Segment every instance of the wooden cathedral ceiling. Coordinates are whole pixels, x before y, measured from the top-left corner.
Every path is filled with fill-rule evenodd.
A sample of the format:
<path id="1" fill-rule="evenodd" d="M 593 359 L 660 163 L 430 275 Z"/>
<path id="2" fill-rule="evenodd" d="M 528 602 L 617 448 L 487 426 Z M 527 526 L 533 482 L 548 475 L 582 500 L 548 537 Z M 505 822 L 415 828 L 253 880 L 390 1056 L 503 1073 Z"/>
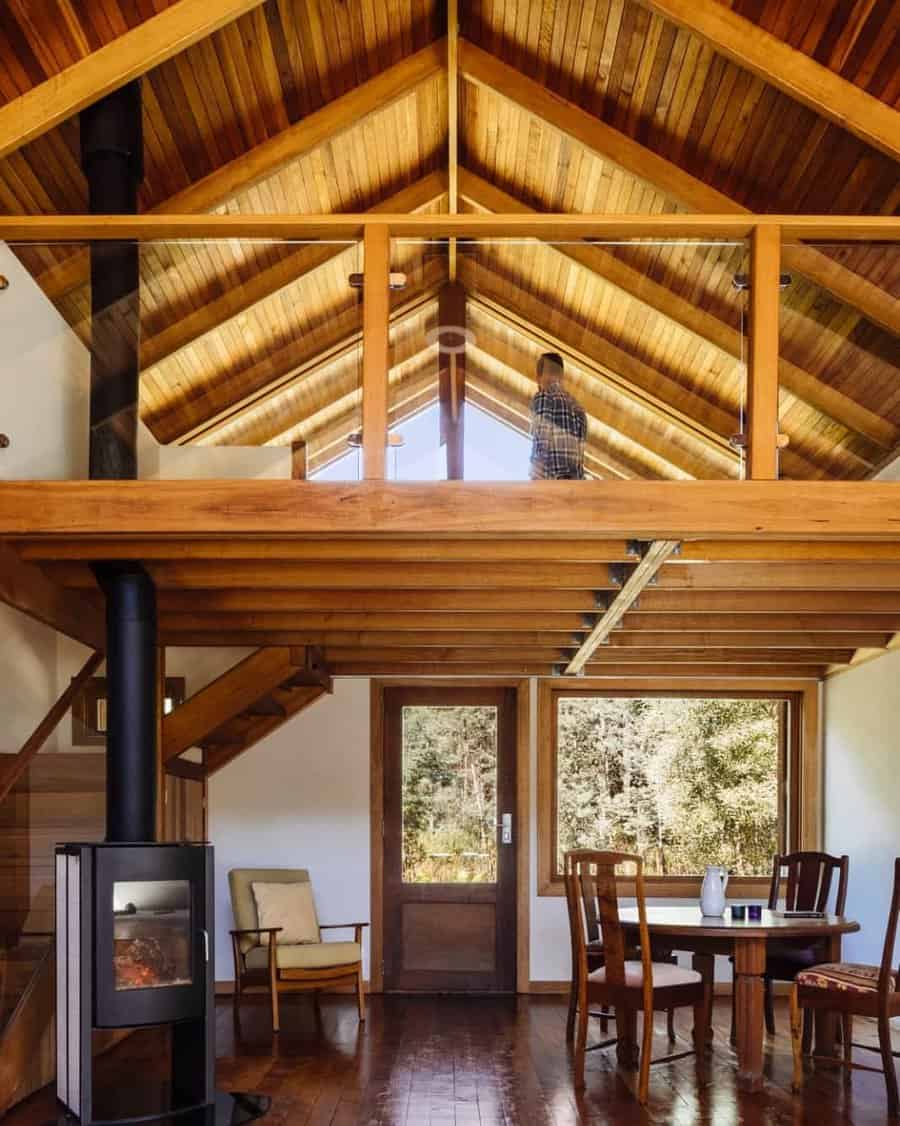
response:
<path id="1" fill-rule="evenodd" d="M 858 5 L 771 0 L 683 4 L 680 0 L 506 1 L 460 3 L 458 146 L 453 165 L 462 210 L 892 212 L 899 202 L 895 108 L 900 96 L 896 51 L 900 6 L 888 0 Z M 149 27 L 155 33 L 135 50 L 156 63 L 144 79 L 146 176 L 140 195 L 143 210 L 281 212 L 448 210 L 448 107 L 446 10 L 430 0 L 332 4 L 317 0 L 145 3 L 10 0 L 0 11 L 0 111 L 63 69 Z M 739 471 L 729 438 L 739 431 L 743 390 L 741 300 L 730 279 L 747 265 L 744 247 L 483 245 L 465 250 L 460 268 L 478 337 L 471 357 L 473 400 L 513 425 L 522 424 L 536 355 L 550 344 L 564 353 L 591 418 L 589 468 L 600 477 L 725 478 Z M 311 467 L 336 457 L 359 422 L 361 313 L 347 275 L 362 266 L 359 246 L 228 245 L 145 247 L 142 264 L 142 413 L 160 442 L 255 444 L 306 440 Z M 797 248 L 785 251 L 793 282 L 784 299 L 781 358 L 783 475 L 800 479 L 869 477 L 900 442 L 897 342 L 900 254 L 893 248 Z M 409 288 L 395 297 L 392 384 L 394 422 L 435 400 L 437 364 L 427 338 L 448 264 L 433 248 L 395 245 L 394 265 L 409 273 Z M 77 120 L 70 116 L 0 159 L 0 206 L 7 212 L 79 212 L 87 206 L 77 157 Z M 19 252 L 70 322 L 87 335 L 86 254 L 46 247 Z M 822 77 L 840 76 L 839 105 L 827 86 L 817 101 L 773 50 L 770 74 L 761 73 L 759 29 L 798 49 Z M 166 18 L 181 20 L 176 44 L 166 44 Z"/>
<path id="2" fill-rule="evenodd" d="M 447 211 L 454 185 L 460 210 L 472 211 L 894 213 L 898 204 L 899 4 L 894 0 L 847 4 L 834 0 L 555 0 L 460 0 L 459 85 L 448 96 L 446 8 L 430 0 L 270 0 L 254 3 L 181 0 L 7 0 L 0 13 L 0 208 L 9 213 L 84 212 L 87 203 L 74 116 L 5 146 L 15 100 L 69 66 L 174 14 L 195 19 L 193 34 L 158 35 L 143 84 L 146 162 L 142 209 L 175 212 Z M 22 566 L 54 580 L 76 607 L 100 606 L 86 561 L 97 554 L 145 558 L 159 585 L 164 639 L 170 644 L 321 645 L 334 673 L 545 672 L 567 662 L 622 579 L 608 567 L 635 562 L 624 541 L 446 540 L 434 545 L 399 540 L 127 540 L 19 541 Z M 748 265 L 743 247 L 482 244 L 460 249 L 458 268 L 474 337 L 465 371 L 469 400 L 517 430 L 526 431 L 535 360 L 547 348 L 561 351 L 589 416 L 588 469 L 604 478 L 728 478 L 739 469 L 729 438 L 740 430 L 743 343 L 740 300 L 730 281 Z M 230 244 L 145 247 L 142 265 L 142 414 L 159 441 L 237 444 L 306 442 L 311 471 L 340 455 L 359 422 L 361 310 L 347 276 L 362 267 L 359 246 Z M 587 665 L 588 674 L 726 674 L 816 676 L 862 649 L 883 647 L 900 625 L 900 560 L 892 544 L 686 544 Z M 783 476 L 858 479 L 870 476 L 900 444 L 900 382 L 897 359 L 900 257 L 893 247 L 790 247 L 784 257 L 793 280 L 784 297 L 781 342 Z M 410 284 L 392 297 L 390 417 L 396 425 L 437 399 L 436 359 L 429 339 L 448 262 L 434 247 L 394 246 L 393 266 L 407 272 Z M 84 251 L 22 247 L 17 252 L 70 323 L 85 334 L 89 302 Z M 758 29 L 801 52 L 789 67 Z M 448 161 L 448 124 L 458 108 L 458 149 Z"/>

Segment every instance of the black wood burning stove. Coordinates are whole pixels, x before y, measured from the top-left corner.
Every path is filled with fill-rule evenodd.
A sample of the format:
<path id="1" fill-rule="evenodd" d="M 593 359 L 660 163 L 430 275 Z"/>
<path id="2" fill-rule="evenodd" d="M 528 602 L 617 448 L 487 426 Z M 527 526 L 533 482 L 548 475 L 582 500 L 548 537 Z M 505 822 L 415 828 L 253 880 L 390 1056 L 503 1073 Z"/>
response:
<path id="1" fill-rule="evenodd" d="M 213 970 L 211 933 L 213 881 L 211 848 L 205 844 L 100 844 L 60 845 L 56 855 L 57 908 L 57 1096 L 84 1123 L 171 1114 L 214 1104 Z M 146 1094 L 136 1082 L 127 1092 L 95 1092 L 93 1081 L 93 1031 L 147 1026 L 170 1025 L 171 1059 L 168 1082 Z"/>

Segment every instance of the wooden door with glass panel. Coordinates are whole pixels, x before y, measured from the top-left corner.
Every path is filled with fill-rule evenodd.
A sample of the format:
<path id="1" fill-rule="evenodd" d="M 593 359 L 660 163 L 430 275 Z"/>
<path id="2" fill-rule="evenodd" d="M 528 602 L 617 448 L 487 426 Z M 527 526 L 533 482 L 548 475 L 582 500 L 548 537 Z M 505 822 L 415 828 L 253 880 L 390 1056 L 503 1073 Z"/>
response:
<path id="1" fill-rule="evenodd" d="M 515 992 L 516 983 L 516 721 L 515 690 L 502 688 L 400 687 L 384 690 L 384 987 L 386 991 Z"/>

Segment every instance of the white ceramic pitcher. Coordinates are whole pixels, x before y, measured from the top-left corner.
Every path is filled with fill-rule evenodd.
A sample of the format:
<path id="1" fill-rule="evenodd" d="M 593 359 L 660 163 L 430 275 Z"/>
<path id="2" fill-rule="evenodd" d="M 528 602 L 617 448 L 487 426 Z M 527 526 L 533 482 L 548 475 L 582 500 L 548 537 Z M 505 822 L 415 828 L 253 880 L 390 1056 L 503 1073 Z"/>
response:
<path id="1" fill-rule="evenodd" d="M 701 888 L 700 906 L 703 915 L 720 917 L 724 914 L 726 902 L 726 891 L 729 875 L 724 867 L 713 865 L 707 865 Z"/>

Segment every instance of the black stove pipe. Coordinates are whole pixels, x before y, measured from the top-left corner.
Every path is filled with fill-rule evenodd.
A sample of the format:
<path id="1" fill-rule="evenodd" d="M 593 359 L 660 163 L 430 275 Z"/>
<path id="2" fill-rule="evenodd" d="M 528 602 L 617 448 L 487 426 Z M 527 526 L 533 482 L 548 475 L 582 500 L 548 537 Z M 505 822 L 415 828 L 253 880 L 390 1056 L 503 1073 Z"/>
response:
<path id="1" fill-rule="evenodd" d="M 135 241 L 94 241 L 90 247 L 91 305 L 90 472 L 91 479 L 134 479 L 138 476 L 137 449 L 140 320 L 139 293 L 140 252 Z M 91 214 L 136 214 L 138 187 L 143 177 L 143 149 L 140 81 L 134 81 L 85 108 L 80 115 L 81 160 L 88 187 Z"/>
<path id="2" fill-rule="evenodd" d="M 106 597 L 107 667 L 107 841 L 119 843 L 153 842 L 155 838 L 157 794 L 157 715 L 158 697 L 156 592 L 153 581 L 140 564 L 104 562 L 93 564 L 93 570 Z"/>

